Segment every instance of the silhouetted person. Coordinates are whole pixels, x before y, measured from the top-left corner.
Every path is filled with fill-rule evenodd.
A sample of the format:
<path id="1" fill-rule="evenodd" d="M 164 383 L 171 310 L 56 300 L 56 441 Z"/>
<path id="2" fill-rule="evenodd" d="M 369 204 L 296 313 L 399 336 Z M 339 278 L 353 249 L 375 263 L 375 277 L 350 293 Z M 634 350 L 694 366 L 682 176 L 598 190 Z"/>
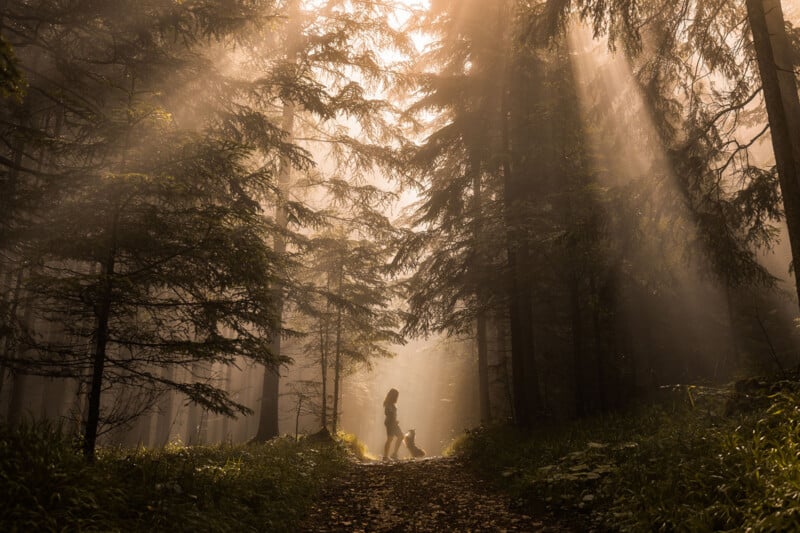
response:
<path id="1" fill-rule="evenodd" d="M 388 393 L 383 403 L 385 414 L 385 423 L 387 434 L 387 439 L 384 448 L 383 460 L 388 460 L 389 449 L 393 438 L 396 439 L 391 458 L 396 460 L 399 447 L 403 439 L 404 435 L 400 428 L 397 416 L 397 408 L 396 403 L 399 396 L 399 391 L 393 388 Z"/>

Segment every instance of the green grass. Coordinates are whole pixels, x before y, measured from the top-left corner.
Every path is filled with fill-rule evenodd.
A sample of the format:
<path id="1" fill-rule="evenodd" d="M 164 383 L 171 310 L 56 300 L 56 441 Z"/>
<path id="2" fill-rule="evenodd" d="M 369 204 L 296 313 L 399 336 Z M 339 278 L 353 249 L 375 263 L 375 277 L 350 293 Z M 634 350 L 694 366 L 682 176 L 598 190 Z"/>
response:
<path id="1" fill-rule="evenodd" d="M 260 445 L 192 447 L 174 445 L 162 450 L 101 449 L 96 464 L 87 464 L 73 445 L 57 428 L 44 424 L 14 429 L 0 428 L 0 531 L 162 531 L 293 531 L 323 484 L 348 466 L 346 445 L 313 445 L 288 439 L 277 439 Z"/>
<path id="2" fill-rule="evenodd" d="M 602 530 L 639 531 L 800 531 L 800 394 L 791 387 L 778 387 L 761 402 L 752 402 L 752 407 L 727 416 L 720 396 L 698 388 L 681 390 L 670 402 L 652 405 L 630 413 L 609 415 L 525 434 L 503 426 L 473 431 L 453 445 L 454 453 L 463 455 L 483 475 L 509 490 L 531 512 L 544 512 Z"/>

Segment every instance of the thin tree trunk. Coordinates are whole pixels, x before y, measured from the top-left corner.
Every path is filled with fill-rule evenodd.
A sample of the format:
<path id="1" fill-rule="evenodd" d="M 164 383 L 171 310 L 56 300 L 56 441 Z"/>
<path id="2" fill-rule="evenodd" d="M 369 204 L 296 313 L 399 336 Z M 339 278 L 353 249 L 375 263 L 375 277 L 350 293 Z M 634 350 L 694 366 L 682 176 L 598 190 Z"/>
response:
<path id="1" fill-rule="evenodd" d="M 580 297 L 580 280 L 576 271 L 576 267 L 573 262 L 573 272 L 570 278 L 570 288 L 573 354 L 574 380 L 575 392 L 574 396 L 576 413 L 579 417 L 585 414 L 585 405 L 583 371 L 583 328 Z M 574 261 L 573 257 L 570 261 Z"/>
<path id="2" fill-rule="evenodd" d="M 23 274 L 23 270 L 21 268 L 17 274 L 14 288 L 10 291 L 10 296 L 11 306 L 9 310 L 9 317 L 16 317 L 20 294 Z M 3 359 L 0 363 L 0 393 L 2 393 L 3 388 L 6 378 L 6 372 L 5 359 L 11 351 L 13 347 L 13 340 L 11 335 L 7 335 L 3 344 Z M 10 271 L 6 273 L 10 283 L 11 272 Z"/>
<path id="3" fill-rule="evenodd" d="M 295 422 L 295 441 L 299 440 L 299 421 L 300 419 L 303 400 L 302 394 L 298 396 L 298 401 Z"/>
<path id="4" fill-rule="evenodd" d="M 476 317 L 476 335 L 478 358 L 479 398 L 481 423 L 487 424 L 491 419 L 489 388 L 487 325 L 485 288 L 478 282 L 475 288 L 477 310 Z M 473 267 L 476 271 L 475 278 L 479 279 L 485 266 L 485 257 L 482 232 L 482 203 L 481 170 L 477 161 L 473 158 L 470 164 L 473 181 L 473 235 L 476 259 Z"/>
<path id="5" fill-rule="evenodd" d="M 156 445 L 163 447 L 169 444 L 170 440 L 173 423 L 173 413 L 174 392 L 167 390 L 164 397 L 160 401 L 158 410 L 159 414 L 156 426 Z M 171 365 L 164 369 L 165 379 L 172 381 L 174 378 L 174 369 Z"/>
<path id="6" fill-rule="evenodd" d="M 478 367 L 479 387 L 480 409 L 480 419 L 482 424 L 488 424 L 491 420 L 491 408 L 489 390 L 488 348 L 487 333 L 487 323 L 486 312 L 479 309 L 476 320 L 476 335 L 478 354 Z"/>
<path id="7" fill-rule="evenodd" d="M 12 374 L 12 383 L 11 396 L 8 408 L 7 423 L 10 427 L 14 427 L 18 425 L 22 419 L 22 414 L 25 396 L 25 394 L 28 389 L 28 383 L 29 375 L 22 373 L 16 372 Z"/>
<path id="8" fill-rule="evenodd" d="M 329 347 L 328 343 L 329 335 L 330 301 L 326 301 L 326 308 L 324 318 L 321 329 L 320 348 L 321 352 L 320 356 L 322 387 L 321 410 L 321 421 L 323 430 L 328 428 L 327 399 L 327 384 Z M 330 291 L 330 277 L 327 276 L 326 284 L 328 292 Z"/>
<path id="9" fill-rule="evenodd" d="M 325 329 L 320 328 L 320 355 L 321 377 L 321 395 L 321 410 L 320 415 L 321 427 L 326 430 L 328 425 L 327 414 L 327 356 L 325 344 L 325 338 L 327 335 L 327 316 L 325 319 Z"/>
<path id="10" fill-rule="evenodd" d="M 748 14 L 765 100 L 786 218 L 793 261 L 798 304 L 800 304 L 800 102 L 798 98 L 796 81 L 788 38 L 786 34 L 782 8 L 779 0 L 746 0 Z"/>
<path id="11" fill-rule="evenodd" d="M 336 338 L 335 358 L 334 367 L 334 391 L 333 402 L 332 425 L 332 432 L 335 436 L 338 430 L 339 398 L 340 383 L 341 377 L 341 344 L 342 322 L 342 313 L 341 308 L 338 308 L 337 313 Z"/>
<path id="12" fill-rule="evenodd" d="M 202 437 L 203 429 L 203 415 L 204 409 L 193 401 L 189 406 L 187 417 L 186 442 L 189 445 L 196 445 L 206 443 Z M 193 381 L 205 380 L 205 369 L 201 363 L 194 362 L 190 374 Z"/>
<path id="13" fill-rule="evenodd" d="M 511 374 L 509 367 L 510 363 L 507 346 L 508 334 L 506 326 L 506 316 L 498 309 L 494 317 L 495 329 L 498 372 L 498 380 L 503 389 L 502 391 L 510 413 L 513 420 L 513 401 L 512 386 L 510 378 Z"/>
<path id="14" fill-rule="evenodd" d="M 592 309 L 592 324 L 595 341 L 595 368 L 597 380 L 597 395 L 596 399 L 599 410 L 606 411 L 606 393 L 605 350 L 600 313 L 602 300 L 593 275 L 590 279 L 590 291 L 595 304 Z"/>
<path id="15" fill-rule="evenodd" d="M 232 420 L 230 417 L 223 415 L 220 424 L 220 443 L 232 443 L 232 439 L 229 433 Z M 233 374 L 234 364 L 227 364 L 225 367 L 225 390 L 230 392 L 232 390 Z"/>
<path id="16" fill-rule="evenodd" d="M 84 436 L 83 447 L 84 456 L 90 461 L 94 461 L 97 435 L 100 417 L 100 404 L 103 376 L 106 359 L 106 351 L 109 334 L 109 322 L 112 306 L 111 302 L 117 252 L 117 231 L 119 220 L 119 209 L 114 209 L 110 231 L 111 242 L 108 254 L 102 266 L 101 275 L 102 292 L 98 303 L 96 339 L 94 350 L 91 382 L 88 397 L 88 405 L 87 422 Z"/>

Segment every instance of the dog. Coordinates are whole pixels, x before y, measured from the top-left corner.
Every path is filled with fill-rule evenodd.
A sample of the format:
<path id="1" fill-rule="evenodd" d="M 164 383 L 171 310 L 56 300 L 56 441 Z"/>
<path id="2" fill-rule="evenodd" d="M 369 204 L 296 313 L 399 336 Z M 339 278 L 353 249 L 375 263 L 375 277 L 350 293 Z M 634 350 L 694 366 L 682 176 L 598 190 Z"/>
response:
<path id="1" fill-rule="evenodd" d="M 420 458 L 425 456 L 426 452 L 415 444 L 415 430 L 411 428 L 405 435 L 403 439 L 409 451 L 414 458 Z"/>

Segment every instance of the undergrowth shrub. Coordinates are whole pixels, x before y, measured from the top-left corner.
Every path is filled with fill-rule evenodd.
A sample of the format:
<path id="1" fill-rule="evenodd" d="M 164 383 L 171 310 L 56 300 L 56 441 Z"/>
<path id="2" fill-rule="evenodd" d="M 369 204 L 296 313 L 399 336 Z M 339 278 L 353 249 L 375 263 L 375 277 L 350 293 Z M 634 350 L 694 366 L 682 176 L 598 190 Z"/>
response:
<path id="1" fill-rule="evenodd" d="M 362 441 L 354 434 L 349 433 L 342 431 L 338 431 L 337 436 L 337 440 L 343 447 L 347 453 L 351 454 L 354 458 L 362 460 L 374 458 L 369 453 L 366 444 Z"/>
<path id="2" fill-rule="evenodd" d="M 724 404 L 717 393 L 706 393 L 698 388 L 684 388 L 682 401 L 653 405 L 633 413 L 610 415 L 526 434 L 501 426 L 471 432 L 454 445 L 455 452 L 465 457 L 483 475 L 495 480 L 535 512 L 548 511 L 561 518 L 581 517 L 586 526 L 604 530 L 639 531 L 706 531 L 725 530 L 768 531 L 800 531 L 800 394 L 791 389 L 769 395 L 767 402 L 753 402 L 760 407 L 725 416 Z"/>
<path id="3" fill-rule="evenodd" d="M 107 522 L 109 513 L 107 503 L 122 499 L 121 493 L 107 484 L 102 472 L 88 467 L 72 441 L 64 434 L 59 426 L 48 422 L 24 423 L 13 430 L 4 425 L 0 425 L 0 502 L 0 531 L 39 531 L 73 529 L 87 530 L 102 529 Z"/>
<path id="4" fill-rule="evenodd" d="M 56 426 L 42 424 L 13 430 L 0 426 L 0 527 L 0 531 L 43 531 L 66 530 L 99 531 L 292 531 L 323 484 L 346 466 L 346 454 L 340 446 L 313 446 L 288 439 L 275 439 L 265 444 L 189 447 L 171 445 L 162 450 L 99 449 L 96 463 L 87 463 L 73 444 Z"/>

